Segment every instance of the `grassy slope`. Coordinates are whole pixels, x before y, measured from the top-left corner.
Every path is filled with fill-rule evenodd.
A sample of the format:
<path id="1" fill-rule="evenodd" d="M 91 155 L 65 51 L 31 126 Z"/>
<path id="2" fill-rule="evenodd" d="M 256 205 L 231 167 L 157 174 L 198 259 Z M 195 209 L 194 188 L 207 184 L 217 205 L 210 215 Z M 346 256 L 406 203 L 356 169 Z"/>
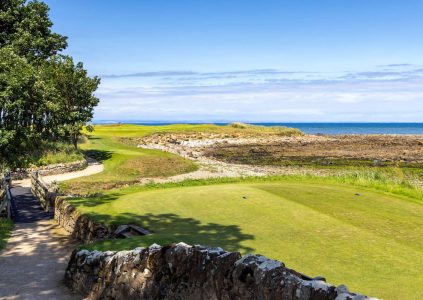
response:
<path id="1" fill-rule="evenodd" d="M 411 201 L 406 198 L 345 185 L 319 184 L 305 181 L 301 183 L 282 180 L 278 182 L 240 183 L 137 191 L 133 188 L 112 192 L 101 199 L 73 200 L 79 209 L 104 222 L 115 223 L 138 223 L 155 232 L 149 236 L 127 240 L 116 240 L 90 245 L 91 249 L 126 249 L 158 243 L 163 244 L 182 241 L 222 247 L 228 250 L 259 253 L 285 262 L 288 266 L 310 275 L 324 275 L 332 284 L 345 283 L 354 290 L 388 299 L 411 299 L 416 287 L 423 284 L 423 278 L 420 272 L 423 260 L 423 237 L 421 232 L 423 209 L 421 202 Z"/>
<path id="2" fill-rule="evenodd" d="M 13 226 L 13 223 L 9 220 L 1 218 L 0 219 L 0 250 L 3 249 L 6 244 Z"/>
<path id="3" fill-rule="evenodd" d="M 197 166 L 192 162 L 176 155 L 155 150 L 142 149 L 133 147 L 120 143 L 110 136 L 96 134 L 89 139 L 87 143 L 81 145 L 81 147 L 87 154 L 96 158 L 104 163 L 105 171 L 93 176 L 80 178 L 64 183 L 62 188 L 77 193 L 92 193 L 107 189 L 115 188 L 127 184 L 131 184 L 137 182 L 140 178 L 151 177 L 165 177 L 197 170 Z"/>

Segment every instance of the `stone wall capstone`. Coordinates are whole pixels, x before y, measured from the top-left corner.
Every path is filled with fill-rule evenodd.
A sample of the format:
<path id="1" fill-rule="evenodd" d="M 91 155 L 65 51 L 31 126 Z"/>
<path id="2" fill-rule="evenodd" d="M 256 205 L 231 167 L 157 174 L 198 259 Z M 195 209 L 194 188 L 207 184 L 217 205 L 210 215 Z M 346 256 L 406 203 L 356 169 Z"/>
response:
<path id="1" fill-rule="evenodd" d="M 327 300 L 363 300 L 371 298 L 349 292 L 346 286 L 333 286 L 325 282 L 323 278 L 310 278 L 286 267 L 282 262 L 272 260 L 259 255 L 247 255 L 243 257 L 237 252 L 227 252 L 219 248 L 208 248 L 200 246 L 190 246 L 183 243 L 162 247 L 154 244 L 148 248 L 138 248 L 132 251 L 110 252 L 105 252 L 82 250 L 75 250 L 72 255 L 65 274 L 65 282 L 70 288 L 81 293 L 89 299 L 185 299 L 189 300 L 208 299 L 259 299 L 268 300 L 272 299 Z"/>

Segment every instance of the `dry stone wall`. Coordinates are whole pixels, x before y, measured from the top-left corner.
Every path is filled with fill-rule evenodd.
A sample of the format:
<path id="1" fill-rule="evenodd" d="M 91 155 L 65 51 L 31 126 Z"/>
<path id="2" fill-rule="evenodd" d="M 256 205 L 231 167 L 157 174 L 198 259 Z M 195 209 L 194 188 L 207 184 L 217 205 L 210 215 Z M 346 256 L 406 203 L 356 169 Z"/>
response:
<path id="1" fill-rule="evenodd" d="M 274 299 L 357 300 L 372 299 L 365 296 L 352 293 L 343 285 L 336 287 L 325 282 L 323 278 L 317 278 L 313 279 L 285 267 L 282 262 L 271 260 L 259 255 L 247 255 L 243 257 L 237 252 L 227 252 L 219 248 L 208 248 L 200 246 L 191 246 L 180 243 L 164 247 L 153 245 L 148 248 L 138 248 L 132 251 L 110 252 L 75 250 L 72 255 L 65 276 L 65 282 L 70 288 L 83 294 L 89 299 L 204 299 Z"/>
<path id="2" fill-rule="evenodd" d="M 46 176 L 60 174 L 77 171 L 85 169 L 88 165 L 88 162 L 85 160 L 78 161 L 69 163 L 55 164 L 33 168 L 23 169 L 19 169 L 12 173 L 13 180 L 19 180 L 29 178 L 32 172 L 38 171 L 40 175 Z"/>
<path id="3" fill-rule="evenodd" d="M 98 222 L 94 221 L 88 217 L 82 214 L 63 197 L 56 197 L 55 202 L 55 209 L 54 214 L 55 218 L 61 227 L 62 227 L 70 234 L 72 238 L 79 240 L 83 242 L 89 242 L 95 240 L 107 238 L 113 236 L 114 229 Z"/>

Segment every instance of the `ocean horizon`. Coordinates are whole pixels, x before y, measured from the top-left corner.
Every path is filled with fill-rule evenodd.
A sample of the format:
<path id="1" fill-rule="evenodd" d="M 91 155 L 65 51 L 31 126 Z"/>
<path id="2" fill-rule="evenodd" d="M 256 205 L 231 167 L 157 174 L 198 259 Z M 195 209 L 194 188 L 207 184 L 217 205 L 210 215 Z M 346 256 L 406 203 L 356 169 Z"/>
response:
<path id="1" fill-rule="evenodd" d="M 408 134 L 417 135 L 423 134 L 423 123 L 387 123 L 355 122 L 347 122 L 343 123 L 329 122 L 252 122 L 245 122 L 249 124 L 265 126 L 284 126 L 296 128 L 308 134 L 400 134 L 404 135 Z M 153 126 L 156 125 L 187 124 L 207 124 L 226 125 L 232 122 L 209 122 L 175 121 L 127 121 L 111 120 L 101 121 L 94 121 L 93 124 L 129 124 Z"/>

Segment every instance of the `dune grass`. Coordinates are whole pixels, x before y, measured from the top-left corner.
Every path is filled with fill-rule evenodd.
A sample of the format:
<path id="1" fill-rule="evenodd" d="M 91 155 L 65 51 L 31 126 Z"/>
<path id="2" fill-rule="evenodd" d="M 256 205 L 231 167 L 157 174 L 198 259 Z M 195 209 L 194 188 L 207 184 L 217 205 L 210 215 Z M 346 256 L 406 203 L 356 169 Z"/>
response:
<path id="1" fill-rule="evenodd" d="M 278 178 L 267 182 L 263 180 L 225 184 L 161 188 L 157 187 L 131 188 L 109 192 L 101 197 L 71 200 L 82 212 L 99 221 L 111 224 L 136 223 L 154 232 L 148 236 L 123 240 L 111 240 L 88 245 L 90 249 L 111 250 L 129 249 L 154 243 L 165 244 L 182 241 L 187 243 L 219 246 L 230 251 L 251 252 L 258 253 L 283 261 L 290 267 L 312 276 L 323 275 L 333 284 L 346 283 L 352 290 L 388 299 L 410 299 L 423 297 L 423 291 L 416 291 L 415 287 L 423 284 L 423 276 L 420 271 L 423 266 L 423 236 L 421 230 L 423 223 L 423 207 L 421 201 L 345 184 L 321 183 L 311 179 L 298 180 Z"/>
<path id="2" fill-rule="evenodd" d="M 13 225 L 12 221 L 7 219 L 1 218 L 0 219 L 0 250 L 2 250 L 5 246 L 10 235 Z"/>

